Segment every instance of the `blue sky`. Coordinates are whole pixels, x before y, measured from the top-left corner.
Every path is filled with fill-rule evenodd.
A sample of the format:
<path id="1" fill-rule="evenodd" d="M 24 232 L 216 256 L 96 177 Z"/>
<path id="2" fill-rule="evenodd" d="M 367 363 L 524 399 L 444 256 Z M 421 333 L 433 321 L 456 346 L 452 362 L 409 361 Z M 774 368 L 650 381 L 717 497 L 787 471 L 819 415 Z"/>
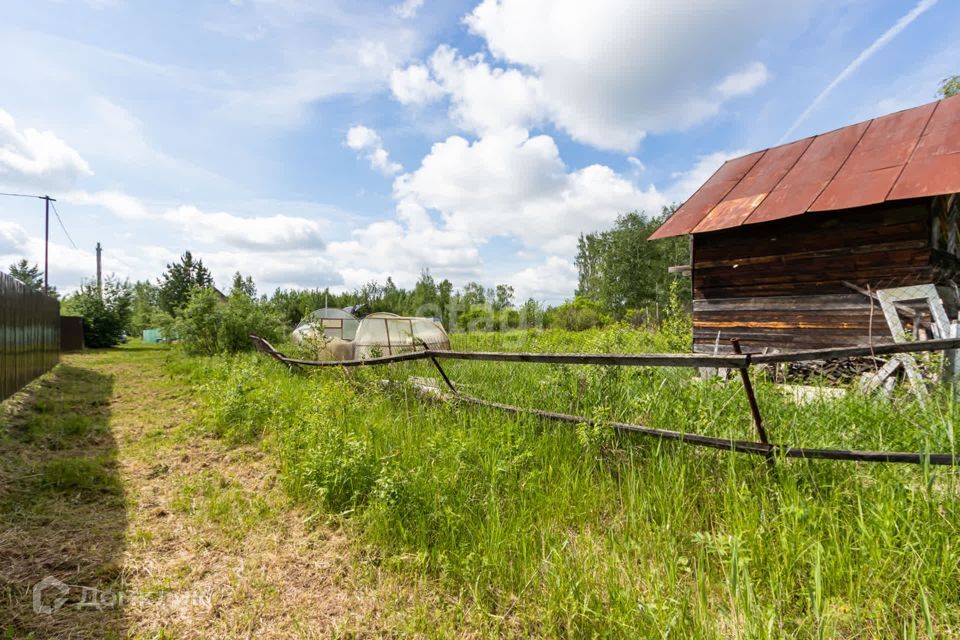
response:
<path id="1" fill-rule="evenodd" d="M 789 3 L 749 0 L 597 1 L 491 0 L 469 2 L 256 0 L 165 2 L 38 0 L 0 3 L 0 191 L 52 194 L 76 248 L 53 221 L 50 281 L 66 291 L 94 273 L 94 245 L 103 243 L 105 270 L 133 279 L 154 278 L 186 248 L 203 258 L 224 286 L 235 269 L 253 276 L 264 292 L 278 286 L 351 288 L 388 275 L 409 287 L 424 267 L 459 286 L 470 280 L 513 283 L 519 296 L 557 302 L 572 295 L 577 277 L 572 263 L 577 234 L 610 227 L 620 212 L 652 211 L 688 196 L 725 158 L 933 100 L 939 79 L 960 72 L 960 3 L 953 1 L 800 0 Z M 0 197 L 0 266 L 22 257 L 42 263 L 42 201 Z"/>

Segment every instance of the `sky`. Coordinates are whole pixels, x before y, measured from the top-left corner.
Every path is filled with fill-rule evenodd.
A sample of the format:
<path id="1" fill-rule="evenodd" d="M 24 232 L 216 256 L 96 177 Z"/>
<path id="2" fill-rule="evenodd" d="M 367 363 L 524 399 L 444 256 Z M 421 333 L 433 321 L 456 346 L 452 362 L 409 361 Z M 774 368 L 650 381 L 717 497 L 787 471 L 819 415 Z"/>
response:
<path id="1" fill-rule="evenodd" d="M 612 228 L 618 215 L 634 210 L 653 214 L 688 197 L 727 158 L 934 100 L 939 80 L 960 72 L 960 3 L 955 0 L 715 0 L 487 0 L 457 3 L 434 0 L 205 0 L 158 2 L 123 0 L 0 0 L 0 192 L 51 195 L 64 226 L 50 215 L 50 282 L 67 293 L 95 273 L 95 245 L 102 243 L 104 271 L 130 280 L 154 279 L 186 249 L 203 259 L 220 287 L 228 287 L 234 271 L 253 276 L 260 289 L 329 287 L 338 292 L 391 276 L 401 286 L 412 286 L 424 268 L 459 287 L 469 281 L 513 284 L 518 298 L 556 303 L 574 295 L 577 235 Z M 21 258 L 43 264 L 43 200 L 0 196 L 0 269 Z"/>

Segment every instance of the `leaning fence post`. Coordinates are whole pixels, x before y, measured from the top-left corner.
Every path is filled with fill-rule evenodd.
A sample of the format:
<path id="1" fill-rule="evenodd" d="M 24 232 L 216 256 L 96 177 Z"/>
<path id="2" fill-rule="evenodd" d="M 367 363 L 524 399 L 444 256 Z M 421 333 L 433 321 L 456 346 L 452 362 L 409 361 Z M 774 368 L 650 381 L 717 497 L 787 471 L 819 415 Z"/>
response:
<path id="1" fill-rule="evenodd" d="M 763 424 L 762 418 L 749 374 L 750 358 L 750 354 L 745 355 L 746 362 L 738 369 L 751 411 L 752 418 L 758 434 L 760 442 L 765 445 L 769 445 L 767 434 Z M 734 353 L 742 356 L 742 352 L 738 337 L 730 340 Z M 767 456 L 768 461 L 772 466 L 773 462 L 772 451 Z"/>
<path id="2" fill-rule="evenodd" d="M 439 372 L 443 379 L 446 384 L 455 395 L 459 395 L 457 390 L 435 357 L 431 355 L 430 359 L 433 363 Z"/>
<path id="3" fill-rule="evenodd" d="M 949 384 L 952 393 L 955 398 L 958 397 L 958 391 L 960 391 L 960 358 L 957 349 L 949 349 L 945 351 L 944 374 L 945 381 Z M 949 334 L 947 337 L 953 339 L 960 337 L 960 325 L 957 321 L 953 321 L 949 326 Z"/>

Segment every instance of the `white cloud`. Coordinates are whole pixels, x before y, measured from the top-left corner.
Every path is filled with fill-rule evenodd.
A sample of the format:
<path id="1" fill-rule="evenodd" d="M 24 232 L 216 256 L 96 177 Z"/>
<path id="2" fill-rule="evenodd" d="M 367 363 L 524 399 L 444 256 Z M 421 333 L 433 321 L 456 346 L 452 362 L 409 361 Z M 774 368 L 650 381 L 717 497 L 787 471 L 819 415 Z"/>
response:
<path id="1" fill-rule="evenodd" d="M 42 131 L 32 128 L 18 129 L 12 116 L 0 108 L 0 183 L 47 189 L 54 189 L 67 187 L 74 183 L 79 177 L 92 175 L 93 171 L 79 153 L 51 131 Z"/>
<path id="2" fill-rule="evenodd" d="M 634 210 L 657 212 L 669 200 L 654 187 L 642 189 L 607 166 L 597 164 L 568 171 L 551 136 L 530 136 L 525 129 L 514 127 L 490 131 L 474 142 L 455 135 L 435 144 L 415 171 L 398 176 L 394 182 L 395 219 L 374 222 L 353 231 L 349 240 L 329 242 L 325 255 L 344 277 L 344 286 L 353 287 L 391 276 L 399 285 L 412 286 L 424 267 L 457 283 L 485 277 L 480 248 L 496 237 L 517 239 L 525 246 L 526 260 L 544 259 L 543 263 L 522 270 L 505 280 L 517 287 L 518 295 L 558 301 L 570 295 L 576 283 L 576 270 L 559 255 L 572 255 L 578 233 L 609 227 L 619 214 Z M 347 137 L 349 145 L 360 150 L 376 147 L 380 138 L 372 131 L 363 127 Z"/>
<path id="3" fill-rule="evenodd" d="M 402 171 L 402 165 L 389 159 L 389 154 L 383 147 L 381 138 L 375 130 L 362 125 L 358 125 L 350 128 L 347 133 L 345 141 L 346 145 L 355 151 L 364 153 L 372 168 L 386 175 L 394 175 Z"/>
<path id="4" fill-rule="evenodd" d="M 509 127 L 529 127 L 541 121 L 545 113 L 539 80 L 516 69 L 504 69 L 491 67 L 480 53 L 463 59 L 455 49 L 441 45 L 430 58 L 430 68 L 444 91 L 451 96 L 451 115 L 456 123 L 463 129 L 481 134 Z"/>
<path id="5" fill-rule="evenodd" d="M 482 241 L 498 236 L 516 237 L 529 246 L 556 251 L 573 249 L 578 233 L 608 226 L 619 214 L 636 209 L 656 211 L 668 201 L 653 186 L 644 191 L 605 165 L 593 165 L 568 173 L 553 139 L 545 135 L 530 137 L 525 130 L 513 128 L 491 133 L 472 143 L 456 135 L 434 145 L 415 172 L 401 176 L 395 181 L 394 195 L 398 202 L 413 203 L 439 212 L 448 228 Z"/>
<path id="6" fill-rule="evenodd" d="M 59 196 L 60 200 L 66 203 L 81 206 L 101 206 L 117 217 L 133 220 L 147 218 L 150 214 L 141 201 L 124 193 L 116 191 L 100 191 L 96 192 L 72 191 Z"/>
<path id="7" fill-rule="evenodd" d="M 430 70 L 422 64 L 415 64 L 402 69 L 395 69 L 391 72 L 390 81 L 391 90 L 395 98 L 403 104 L 411 105 L 423 105 L 434 101 L 442 97 L 445 93 L 443 87 L 430 78 Z"/>
<path id="8" fill-rule="evenodd" d="M 723 163 L 730 159 L 745 155 L 749 151 L 741 150 L 735 150 L 730 152 L 722 151 L 714 152 L 706 155 L 700 156 L 692 167 L 685 171 L 673 174 L 674 181 L 668 191 L 672 202 L 684 202 L 710 178 Z"/>
<path id="9" fill-rule="evenodd" d="M 395 69 L 391 76 L 391 87 L 394 97 L 403 104 L 425 104 L 446 96 L 450 99 L 450 116 L 461 129 L 479 134 L 509 127 L 527 128 L 543 121 L 546 111 L 541 92 L 539 80 L 518 70 L 492 67 L 480 53 L 465 58 L 455 49 L 446 45 L 440 45 L 429 59 L 429 66 L 414 64 L 402 69 Z"/>
<path id="10" fill-rule="evenodd" d="M 165 212 L 162 216 L 163 220 L 176 224 L 192 239 L 210 245 L 220 245 L 224 243 L 235 247 L 263 251 L 283 251 L 308 248 L 321 249 L 324 244 L 321 224 L 314 220 L 283 215 L 244 217 L 225 212 L 205 212 L 192 205 L 183 205 Z"/>
<path id="11" fill-rule="evenodd" d="M 0 220 L 0 255 L 12 255 L 17 253 L 27 242 L 29 237 L 24 228 L 20 225 L 13 222 Z M 1 268 L 6 265 L 0 265 Z"/>
<path id="12" fill-rule="evenodd" d="M 437 228 L 423 210 L 407 202 L 398 207 L 398 220 L 378 221 L 353 231 L 350 240 L 329 243 L 327 253 L 331 261 L 343 275 L 345 284 L 352 288 L 373 280 L 384 281 L 389 276 L 399 285 L 412 286 L 423 268 L 429 268 L 445 277 L 464 280 L 477 277 L 481 272 L 482 263 L 477 244 L 468 234 L 453 230 Z"/>
<path id="13" fill-rule="evenodd" d="M 741 70 L 729 75 L 717 85 L 716 89 L 722 98 L 730 98 L 751 93 L 764 84 L 769 80 L 770 75 L 765 65 L 759 62 L 753 62 Z"/>
<path id="14" fill-rule="evenodd" d="M 191 249 L 211 271 L 218 286 L 227 287 L 234 272 L 252 275 L 263 293 L 278 287 L 317 287 L 342 285 L 344 280 L 337 268 L 330 261 L 311 221 L 304 221 L 281 216 L 246 218 L 223 213 L 204 213 L 192 206 L 181 206 L 157 217 L 157 222 L 173 223 L 183 232 L 183 239 L 168 242 L 175 248 L 150 244 L 131 246 L 128 242 L 104 241 L 104 271 L 133 279 L 155 279 L 168 263 L 175 261 L 184 250 Z M 91 278 L 95 270 L 95 255 L 92 251 L 72 248 L 51 240 L 50 247 L 50 278 L 64 294 L 74 290 L 84 278 Z M 0 222 L 0 266 L 23 258 L 41 265 L 43 258 L 43 238 L 29 235 L 21 226 L 14 223 Z"/>
<path id="15" fill-rule="evenodd" d="M 668 3 L 603 0 L 592 2 L 541 0 L 484 0 L 464 19 L 470 30 L 485 39 L 490 51 L 514 72 L 536 87 L 536 100 L 521 103 L 529 108 L 527 117 L 536 119 L 544 110 L 550 119 L 574 138 L 597 147 L 628 151 L 634 149 L 647 132 L 682 130 L 718 112 L 725 100 L 755 88 L 766 79 L 765 67 L 758 62 L 747 64 L 755 39 L 798 8 L 760 0 L 733 0 L 708 4 L 698 0 L 678 0 Z M 517 108 L 508 95 L 507 111 Z M 817 0 L 807 0 L 801 8 Z"/>
<path id="16" fill-rule="evenodd" d="M 43 268 L 44 252 L 44 238 L 29 235 L 23 227 L 16 223 L 0 221 L 0 270 L 6 271 L 7 266 L 21 259 L 25 259 L 32 264 L 36 264 Z M 53 240 L 49 243 L 50 261 L 50 278 L 52 286 L 57 282 L 79 283 L 81 279 L 95 272 L 95 255 L 91 252 L 61 244 Z M 60 287 L 61 293 L 69 293 L 75 286 Z M 128 266 L 125 262 L 123 273 L 128 273 Z"/>
<path id="17" fill-rule="evenodd" d="M 319 102 L 344 95 L 368 95 L 382 90 L 389 80 L 391 70 L 421 47 L 421 34 L 391 13 L 371 6 L 335 0 L 328 2 L 296 2 L 250 2 L 241 7 L 224 7 L 206 23 L 208 29 L 258 44 L 257 57 L 210 78 L 217 97 L 223 101 L 219 112 L 239 122 L 260 127 L 300 127 L 316 115 L 312 106 Z"/>
<path id="18" fill-rule="evenodd" d="M 419 10 L 424 5 L 424 0 L 405 0 L 399 4 L 392 7 L 392 11 L 399 17 L 403 19 L 409 19 L 414 18 Z"/>
<path id="19" fill-rule="evenodd" d="M 219 251 L 204 251 L 200 256 L 213 275 L 218 286 L 225 290 L 229 285 L 233 274 L 238 271 L 244 275 L 252 276 L 260 292 L 270 294 L 275 287 L 289 288 L 317 288 L 341 286 L 344 282 L 343 277 L 323 252 L 308 250 L 294 250 L 290 251 L 252 254 L 248 251 L 221 250 Z"/>
<path id="20" fill-rule="evenodd" d="M 570 260 L 553 255 L 548 257 L 544 262 L 525 268 L 514 274 L 507 279 L 514 287 L 516 300 L 521 301 L 532 298 L 552 303 L 556 303 L 572 296 L 578 281 L 578 275 L 576 267 Z"/>

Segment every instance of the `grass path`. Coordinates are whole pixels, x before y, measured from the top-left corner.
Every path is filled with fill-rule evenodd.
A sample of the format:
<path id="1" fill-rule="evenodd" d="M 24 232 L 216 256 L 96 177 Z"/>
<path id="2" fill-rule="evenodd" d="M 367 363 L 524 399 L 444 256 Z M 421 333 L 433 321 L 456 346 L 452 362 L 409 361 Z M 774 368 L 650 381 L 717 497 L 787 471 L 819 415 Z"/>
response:
<path id="1" fill-rule="evenodd" d="M 0 629 L 7 637 L 276 638 L 397 633 L 417 591 L 367 567 L 358 571 L 358 548 L 343 532 L 318 517 L 316 523 L 289 500 L 278 485 L 271 457 L 255 447 L 228 448 L 216 439 L 207 438 L 193 423 L 193 392 L 186 384 L 164 373 L 165 350 L 143 346 L 67 356 L 56 370 L 1 406 L 0 431 Z M 60 608 L 49 614 L 34 613 L 34 584 L 50 575 L 70 588 L 54 583 L 41 593 L 40 605 Z M 114 607 L 114 594 L 122 594 L 124 605 Z"/>

